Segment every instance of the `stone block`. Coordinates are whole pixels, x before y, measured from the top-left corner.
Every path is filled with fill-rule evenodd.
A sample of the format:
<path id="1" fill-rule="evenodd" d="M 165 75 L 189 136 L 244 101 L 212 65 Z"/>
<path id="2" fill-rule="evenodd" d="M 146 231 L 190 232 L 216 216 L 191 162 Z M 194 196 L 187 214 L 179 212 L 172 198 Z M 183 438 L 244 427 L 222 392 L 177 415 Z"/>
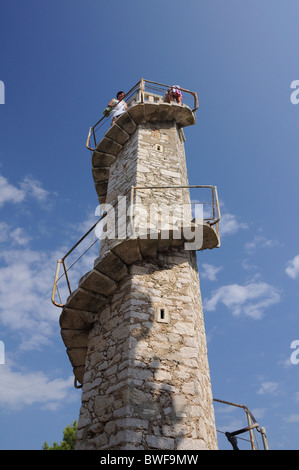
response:
<path id="1" fill-rule="evenodd" d="M 160 121 L 159 104 L 157 103 L 146 103 L 144 108 L 145 116 L 147 122 L 155 122 Z"/>
<path id="2" fill-rule="evenodd" d="M 138 242 L 140 251 L 143 257 L 144 256 L 156 257 L 158 245 L 158 241 L 157 239 L 145 238 L 138 238 Z"/>
<path id="3" fill-rule="evenodd" d="M 177 450 L 207 450 L 208 448 L 204 441 L 203 440 L 188 438 L 184 437 L 180 437 L 178 440 L 177 446 Z"/>
<path id="4" fill-rule="evenodd" d="M 113 412 L 113 409 L 114 399 L 113 395 L 104 395 L 100 396 L 96 396 L 94 402 L 94 406 L 93 410 L 96 416 L 100 417 L 105 414 Z"/>
<path id="5" fill-rule="evenodd" d="M 105 274 L 116 281 L 120 281 L 123 278 L 128 274 L 128 270 L 126 264 L 117 256 L 113 252 L 109 251 L 102 256 L 96 259 L 94 263 L 94 269 L 95 269 L 104 274 Z"/>
<path id="6" fill-rule="evenodd" d="M 99 143 L 97 146 L 96 150 L 100 152 L 110 154 L 115 156 L 119 153 L 123 146 L 106 137 L 104 137 Z"/>
<path id="7" fill-rule="evenodd" d="M 92 156 L 92 165 L 94 168 L 99 167 L 110 167 L 114 162 L 116 158 L 116 156 L 109 154 L 101 152 L 95 151 Z"/>
<path id="8" fill-rule="evenodd" d="M 129 140 L 129 134 L 115 123 L 114 125 L 110 127 L 108 131 L 106 132 L 105 136 L 121 145 L 122 145 L 127 141 Z"/>
<path id="9" fill-rule="evenodd" d="M 98 197 L 106 196 L 107 192 L 108 185 L 108 181 L 101 181 L 103 182 L 99 182 L 95 183 L 95 187 Z"/>
<path id="10" fill-rule="evenodd" d="M 140 261 L 142 260 L 142 256 L 140 252 L 138 241 L 137 239 L 131 238 L 133 239 L 128 239 L 122 242 L 121 242 L 113 247 L 113 252 L 124 262 L 129 265 L 135 262 Z"/>
<path id="11" fill-rule="evenodd" d="M 159 106 L 159 121 L 164 123 L 169 121 L 173 121 L 173 116 L 172 105 L 169 103 L 160 103 Z"/>
<path id="12" fill-rule="evenodd" d="M 71 348 L 66 350 L 69 357 L 71 363 L 73 367 L 84 366 L 85 366 L 86 356 L 87 348 Z"/>
<path id="13" fill-rule="evenodd" d="M 107 182 L 109 178 L 109 168 L 105 167 L 97 167 L 92 169 L 93 178 L 95 183 L 103 182 L 103 181 Z"/>
<path id="14" fill-rule="evenodd" d="M 146 122 L 144 111 L 144 104 L 138 104 L 129 108 L 127 111 L 130 117 L 137 126 L 142 123 Z"/>
<path id="15" fill-rule="evenodd" d="M 90 292 L 91 291 L 86 291 L 82 288 L 78 288 L 68 297 L 66 306 L 69 308 L 73 308 L 75 309 L 88 311 L 92 313 L 97 313 L 100 308 L 107 304 L 107 298 L 102 295 Z"/>
<path id="16" fill-rule="evenodd" d="M 137 127 L 136 125 L 127 112 L 123 114 L 117 119 L 117 125 L 121 127 L 123 129 L 130 135 L 132 135 L 135 131 Z"/>
<path id="17" fill-rule="evenodd" d="M 88 339 L 88 331 L 86 330 L 77 330 L 62 329 L 61 331 L 61 335 L 64 343 L 67 348 L 87 347 Z"/>
<path id="18" fill-rule="evenodd" d="M 83 366 L 77 366 L 73 368 L 73 372 L 75 377 L 79 383 L 83 385 L 84 380 L 85 366 L 81 365 Z"/>
<path id="19" fill-rule="evenodd" d="M 95 320 L 95 315 L 89 312 L 85 312 L 81 310 L 72 309 L 65 307 L 63 309 L 59 320 L 61 328 L 70 329 L 76 329 L 80 330 L 87 329 L 91 328 Z"/>
<path id="20" fill-rule="evenodd" d="M 184 105 L 180 105 L 173 102 L 172 107 L 172 108 L 174 119 L 176 122 L 179 128 L 184 127 L 186 127 L 195 124 L 195 119 L 193 114 L 191 110 L 188 106 Z"/>
<path id="21" fill-rule="evenodd" d="M 90 291 L 107 296 L 109 296 L 114 293 L 117 288 L 117 283 L 112 279 L 99 271 L 94 269 L 82 277 L 79 282 L 79 287 L 83 288 Z"/>
<path id="22" fill-rule="evenodd" d="M 175 443 L 174 439 L 166 437 L 153 435 L 147 435 L 146 437 L 146 441 L 149 447 L 153 449 L 173 450 L 175 447 Z"/>

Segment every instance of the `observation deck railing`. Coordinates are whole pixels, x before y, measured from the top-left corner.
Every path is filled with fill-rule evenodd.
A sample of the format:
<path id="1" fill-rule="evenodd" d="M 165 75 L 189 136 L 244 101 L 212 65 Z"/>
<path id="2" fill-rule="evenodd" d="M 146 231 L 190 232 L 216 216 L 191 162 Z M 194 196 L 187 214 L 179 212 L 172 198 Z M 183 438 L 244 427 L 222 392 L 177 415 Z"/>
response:
<path id="1" fill-rule="evenodd" d="M 162 103 L 166 102 L 165 97 L 167 91 L 174 86 L 172 86 L 151 81 L 142 78 L 138 83 L 125 94 L 124 100 L 127 104 L 129 110 L 131 106 L 141 103 Z M 103 116 L 100 120 L 95 123 L 89 130 L 86 146 L 89 150 L 94 151 L 98 144 L 104 133 L 103 131 L 108 127 L 111 117 L 107 116 Z M 199 103 L 197 93 L 181 87 L 180 88 L 182 95 L 182 106 L 188 105 L 192 111 L 195 121 L 196 119 L 196 111 L 199 107 Z M 92 139 L 93 144 L 90 143 Z M 91 147 L 92 144 L 94 148 Z"/>

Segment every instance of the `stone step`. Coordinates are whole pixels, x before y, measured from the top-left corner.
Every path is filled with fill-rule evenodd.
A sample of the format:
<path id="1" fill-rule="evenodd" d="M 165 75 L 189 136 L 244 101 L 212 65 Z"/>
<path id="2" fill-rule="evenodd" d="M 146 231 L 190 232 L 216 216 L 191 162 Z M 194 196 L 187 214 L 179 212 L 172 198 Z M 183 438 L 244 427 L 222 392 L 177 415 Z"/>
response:
<path id="1" fill-rule="evenodd" d="M 97 313 L 100 308 L 107 304 L 107 297 L 103 296 L 104 295 L 94 293 L 86 290 L 80 287 L 79 287 L 68 297 L 67 301 L 66 306 L 70 308 L 87 311 L 94 313 Z"/>
<path id="2" fill-rule="evenodd" d="M 97 146 L 96 150 L 99 152 L 111 154 L 111 155 L 115 156 L 119 153 L 122 148 L 122 145 L 104 136 Z"/>
<path id="3" fill-rule="evenodd" d="M 110 171 L 109 167 L 95 167 L 97 168 L 92 168 L 93 179 L 94 179 L 95 184 L 102 182 L 108 182 L 109 179 L 109 175 Z"/>
<path id="4" fill-rule="evenodd" d="M 119 281 L 123 278 L 128 274 L 128 269 L 126 264 L 115 254 L 111 251 L 109 251 L 97 258 L 94 263 L 94 269 L 98 270 L 104 274 L 108 275 L 115 281 Z"/>
<path id="5" fill-rule="evenodd" d="M 68 356 L 71 363 L 73 367 L 79 367 L 77 366 L 85 367 L 86 356 L 87 352 L 87 347 L 85 348 L 68 348 L 67 351 Z"/>
<path id="6" fill-rule="evenodd" d="M 106 137 L 123 146 L 129 139 L 130 138 L 130 134 L 129 134 L 121 127 L 116 123 L 114 125 L 110 127 L 108 131 L 105 134 Z"/>
<path id="7" fill-rule="evenodd" d="M 127 132 L 127 134 L 132 135 L 135 131 L 137 127 L 136 123 L 135 123 L 127 112 L 126 112 L 120 116 L 117 120 L 117 125 Z"/>
<path id="8" fill-rule="evenodd" d="M 96 317 L 95 315 L 87 311 L 73 309 L 67 308 L 69 307 L 64 307 L 60 316 L 59 320 L 61 329 L 84 330 L 88 330 L 94 322 Z"/>
<path id="9" fill-rule="evenodd" d="M 111 278 L 95 269 L 87 273 L 80 279 L 79 283 L 79 287 L 91 292 L 104 295 L 105 296 L 109 296 L 114 293 L 117 288 L 117 283 Z"/>
<path id="10" fill-rule="evenodd" d="M 92 166 L 93 168 L 104 167 L 110 168 L 110 167 L 115 160 L 117 156 L 106 153 L 97 151 L 95 151 L 92 155 Z"/>

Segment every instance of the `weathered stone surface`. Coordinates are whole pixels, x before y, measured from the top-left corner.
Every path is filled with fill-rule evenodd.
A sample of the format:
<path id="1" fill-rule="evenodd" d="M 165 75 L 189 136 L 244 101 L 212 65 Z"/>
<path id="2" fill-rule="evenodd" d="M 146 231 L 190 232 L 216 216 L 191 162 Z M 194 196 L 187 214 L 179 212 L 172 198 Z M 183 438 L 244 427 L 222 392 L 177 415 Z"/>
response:
<path id="1" fill-rule="evenodd" d="M 130 135 L 132 135 L 135 131 L 137 127 L 133 120 L 132 120 L 127 112 L 126 112 L 117 119 L 117 125 L 123 129 Z"/>
<path id="2" fill-rule="evenodd" d="M 79 348 L 73 348 L 67 349 L 67 353 L 73 366 L 73 367 L 84 366 L 86 357 L 87 348 L 81 348 L 77 347 Z"/>
<path id="3" fill-rule="evenodd" d="M 112 278 L 107 276 L 99 271 L 94 269 L 82 277 L 79 282 L 79 287 L 83 288 L 86 290 L 107 296 L 109 296 L 114 293 L 117 288 L 117 284 Z"/>
<path id="4" fill-rule="evenodd" d="M 110 154 L 115 156 L 119 153 L 123 146 L 114 141 L 106 137 L 103 137 L 103 138 L 99 143 L 97 146 L 96 150 L 103 153 Z"/>
<path id="5" fill-rule="evenodd" d="M 129 140 L 129 134 L 116 123 L 115 125 L 111 126 L 107 132 L 106 132 L 105 136 L 121 145 L 122 145 L 127 141 Z"/>
<path id="6" fill-rule="evenodd" d="M 95 319 L 95 315 L 90 312 L 80 310 L 72 309 L 65 307 L 63 309 L 59 319 L 61 328 L 78 330 L 90 329 Z"/>
<path id="7" fill-rule="evenodd" d="M 84 380 L 85 366 L 85 362 L 84 365 L 80 366 L 77 366 L 73 368 L 73 372 L 76 380 L 77 380 L 79 384 L 83 384 Z"/>
<path id="8" fill-rule="evenodd" d="M 109 176 L 109 168 L 105 167 L 97 167 L 92 169 L 92 172 L 95 183 L 98 183 L 103 181 L 108 182 Z"/>
<path id="9" fill-rule="evenodd" d="M 86 330 L 81 330 L 75 329 L 77 330 L 62 329 L 61 331 L 61 335 L 65 345 L 68 348 L 87 347 L 88 339 L 88 331 Z"/>
<path id="10" fill-rule="evenodd" d="M 79 430 L 83 428 L 89 397 L 94 396 L 93 414 L 104 424 L 110 423 L 99 435 L 108 437 L 103 440 L 98 436 L 90 437 L 84 446 L 82 439 L 78 440 L 77 448 L 84 448 L 92 443 L 98 449 L 123 449 L 129 446 L 144 449 L 196 449 L 215 449 L 217 444 L 213 419 L 212 397 L 209 391 L 210 382 L 202 315 L 202 311 L 195 255 L 182 250 L 170 248 L 166 253 L 160 253 L 153 261 L 148 258 L 131 265 L 130 272 L 119 284 L 119 288 L 111 298 L 109 309 L 103 310 L 89 335 L 89 343 L 86 359 L 86 369 L 84 389 L 82 411 L 83 421 L 79 420 Z M 156 321 L 156 307 L 167 307 L 169 314 L 166 324 Z M 94 423 L 89 406 L 90 423 Z M 129 430 L 131 441 L 126 440 Z"/>
<path id="11" fill-rule="evenodd" d="M 184 250 L 184 244 L 197 225 L 191 223 L 191 214 L 188 234 L 176 221 L 180 221 L 180 204 L 190 205 L 190 192 L 176 187 L 188 185 L 183 136 L 180 127 L 194 123 L 194 117 L 189 107 L 163 103 L 158 104 L 151 102 L 133 106 L 119 118 L 98 147 L 101 153 L 93 156 L 94 167 L 109 168 L 108 185 L 98 189 L 105 201 L 112 205 L 116 203 L 119 195 L 126 195 L 129 202 L 132 187 L 164 186 L 162 190 L 134 190 L 134 203 L 149 209 L 156 204 L 149 227 L 155 228 L 162 222 L 156 238 L 126 235 L 123 240 L 109 237 L 101 239 L 100 254 L 94 265 L 94 269 L 80 280 L 79 287 L 69 299 L 60 325 L 72 325 L 69 332 L 66 328 L 62 334 L 65 342 L 71 346 L 67 349 L 77 379 L 81 384 L 84 378 L 76 448 L 84 450 L 159 449 L 167 450 L 188 449 L 217 449 L 217 444 L 202 306 L 195 250 Z M 213 228 L 203 224 L 205 247 L 211 247 L 216 244 Z M 69 306 L 79 311 L 92 313 L 93 321 L 85 320 L 85 316 L 71 319 Z M 163 217 L 170 205 L 173 219 L 167 236 Z M 99 160 L 100 155 L 112 155 L 116 158 L 105 166 Z M 119 143 L 127 134 L 132 137 L 113 149 L 114 137 Z M 141 228 L 148 228 L 147 220 L 142 221 Z M 77 338 L 82 328 L 82 338 Z M 102 173 L 94 172 L 95 178 Z"/>
<path id="12" fill-rule="evenodd" d="M 142 258 L 139 247 L 138 240 L 136 239 L 128 239 L 113 247 L 113 252 L 124 262 L 129 265 L 133 263 L 133 262 L 140 261 Z"/>
<path id="13" fill-rule="evenodd" d="M 109 251 L 96 259 L 94 263 L 94 268 L 99 271 L 109 276 L 116 281 L 120 281 L 124 277 L 127 275 L 128 271 L 127 265 L 117 256 L 113 252 Z"/>
<path id="14" fill-rule="evenodd" d="M 149 256 L 154 258 L 157 254 L 158 244 L 158 239 L 156 238 L 151 238 L 151 234 L 149 231 L 147 234 L 142 237 L 138 237 L 138 243 L 141 255 L 145 257 Z"/>
<path id="15" fill-rule="evenodd" d="M 81 288 L 78 288 L 69 296 L 67 302 L 66 306 L 69 308 L 88 311 L 92 313 L 97 313 L 101 306 L 107 304 L 107 298 L 102 295 L 90 292 L 85 290 Z"/>
<path id="16" fill-rule="evenodd" d="M 127 112 L 130 117 L 136 125 L 137 126 L 142 123 L 146 122 L 144 110 L 144 104 L 139 104 L 129 108 Z"/>
<path id="17" fill-rule="evenodd" d="M 97 151 L 93 153 L 92 158 L 92 164 L 93 168 L 100 167 L 110 167 L 115 160 L 116 158 L 116 156 Z"/>
<path id="18" fill-rule="evenodd" d="M 104 196 L 105 198 L 106 196 L 108 184 L 108 181 L 101 181 L 103 182 L 99 182 L 95 183 L 95 187 L 97 194 L 99 198 Z"/>

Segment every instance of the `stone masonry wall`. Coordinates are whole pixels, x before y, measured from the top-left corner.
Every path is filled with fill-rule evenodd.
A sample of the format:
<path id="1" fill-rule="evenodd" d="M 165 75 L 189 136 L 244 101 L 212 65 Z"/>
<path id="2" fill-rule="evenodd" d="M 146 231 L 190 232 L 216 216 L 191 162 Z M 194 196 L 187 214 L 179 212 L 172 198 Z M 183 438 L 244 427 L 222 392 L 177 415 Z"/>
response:
<path id="1" fill-rule="evenodd" d="M 159 228 L 166 223 L 171 228 L 177 221 L 181 221 L 184 213 L 190 222 L 192 218 L 189 192 L 188 188 L 169 188 L 169 186 L 188 186 L 188 182 L 184 148 L 183 132 L 174 123 L 156 123 L 154 127 L 147 123 L 140 125 L 120 152 L 111 167 L 107 193 L 106 204 L 103 209 L 109 211 L 105 221 L 107 238 L 101 244 L 101 254 L 117 243 L 118 239 L 129 233 L 131 228 L 130 221 L 134 223 L 135 231 L 140 232 L 154 226 Z M 149 188 L 147 189 L 135 189 L 133 201 L 130 190 L 132 186 Z M 119 228 L 120 226 L 125 227 L 121 237 Z M 149 189 L 154 186 L 159 186 L 160 189 Z M 133 202 L 133 211 L 128 210 Z M 120 205 L 120 197 L 124 198 Z"/>
<path id="2" fill-rule="evenodd" d="M 159 255 L 157 259 L 145 261 L 131 266 L 130 274 L 121 284 L 119 291 L 114 295 L 110 306 L 103 311 L 90 333 L 82 398 L 82 405 L 78 427 L 77 449 L 213 449 L 217 447 L 206 345 L 196 263 L 193 253 L 174 250 L 168 253 Z M 165 312 L 161 319 L 161 309 Z"/>
<path id="3" fill-rule="evenodd" d="M 195 252 L 171 247 L 153 257 L 144 257 L 129 266 L 129 274 L 120 281 L 118 289 L 105 309 L 101 310 L 89 334 L 82 398 L 82 405 L 79 418 L 76 448 L 85 450 L 98 449 L 217 449 L 217 444 L 203 316 Z M 118 196 L 127 194 L 132 185 L 143 186 L 173 186 L 188 185 L 183 135 L 175 123 L 141 123 L 123 147 L 111 167 L 106 200 L 108 204 L 116 204 Z M 135 191 L 135 202 L 140 203 L 148 210 L 153 205 L 185 204 L 190 202 L 188 189 L 166 189 L 154 191 L 140 190 Z M 117 239 L 107 239 L 101 242 L 100 257 L 114 245 L 121 242 Z M 149 227 L 147 218 L 138 220 L 145 229 Z M 157 213 L 154 223 L 158 222 L 161 214 Z"/>

